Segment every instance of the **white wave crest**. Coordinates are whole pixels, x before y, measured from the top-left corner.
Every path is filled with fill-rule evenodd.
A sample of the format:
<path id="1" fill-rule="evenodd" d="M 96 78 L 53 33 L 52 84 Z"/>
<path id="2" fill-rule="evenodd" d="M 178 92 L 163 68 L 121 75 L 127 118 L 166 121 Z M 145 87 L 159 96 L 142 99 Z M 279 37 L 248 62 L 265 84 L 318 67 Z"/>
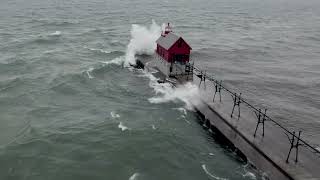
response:
<path id="1" fill-rule="evenodd" d="M 121 122 L 120 122 L 118 126 L 118 128 L 122 130 L 122 131 L 129 130 L 131 130 Z"/>
<path id="2" fill-rule="evenodd" d="M 131 176 L 130 176 L 129 180 L 137 180 L 137 178 L 139 175 L 139 173 L 135 173 Z"/>
<path id="3" fill-rule="evenodd" d="M 93 48 L 89 48 L 87 47 L 88 50 L 93 51 L 99 52 L 107 54 L 111 53 L 113 51 L 100 49 Z"/>
<path id="4" fill-rule="evenodd" d="M 50 36 L 60 36 L 62 34 L 61 31 L 55 31 L 55 32 L 50 34 Z"/>
<path id="5" fill-rule="evenodd" d="M 156 130 L 156 128 L 154 124 L 152 124 L 152 129 L 155 130 Z"/>
<path id="6" fill-rule="evenodd" d="M 88 76 L 89 79 L 95 78 L 91 75 L 91 72 L 95 69 L 91 67 L 92 68 L 89 68 L 86 72 Z"/>
<path id="7" fill-rule="evenodd" d="M 127 47 L 125 58 L 125 65 L 127 66 L 131 64 L 136 64 L 136 62 L 135 55 L 140 54 L 153 54 L 156 47 L 156 43 L 155 41 L 160 37 L 161 33 L 161 28 L 159 25 L 158 26 L 154 20 L 152 20 L 152 24 L 148 27 L 135 24 L 132 25 L 131 32 L 131 39 Z"/>
<path id="8" fill-rule="evenodd" d="M 206 174 L 213 178 L 217 180 L 228 180 L 226 178 L 222 178 L 214 175 L 210 173 L 207 169 L 205 164 L 202 164 L 202 169 L 204 170 Z"/>
<path id="9" fill-rule="evenodd" d="M 185 115 L 187 115 L 187 110 L 185 108 L 181 107 L 179 108 L 173 108 L 181 112 Z"/>
<path id="10" fill-rule="evenodd" d="M 244 175 L 243 173 L 243 177 L 247 177 L 253 180 L 256 180 L 256 175 L 254 173 L 247 171 L 246 172 Z"/>
<path id="11" fill-rule="evenodd" d="M 110 61 L 109 61 L 100 62 L 106 65 L 112 64 L 121 65 L 124 63 L 124 57 L 122 56 L 115 58 Z"/>
<path id="12" fill-rule="evenodd" d="M 120 118 L 120 115 L 112 111 L 113 112 L 110 112 L 111 117 L 114 118 Z"/>

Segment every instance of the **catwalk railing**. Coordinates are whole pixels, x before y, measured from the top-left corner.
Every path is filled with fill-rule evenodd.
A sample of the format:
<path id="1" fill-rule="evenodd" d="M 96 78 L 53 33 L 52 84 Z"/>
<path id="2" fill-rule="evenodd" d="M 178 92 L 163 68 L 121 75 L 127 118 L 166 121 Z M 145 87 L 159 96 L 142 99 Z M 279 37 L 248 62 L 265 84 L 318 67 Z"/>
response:
<path id="1" fill-rule="evenodd" d="M 238 120 L 240 117 L 240 104 L 244 104 L 252 110 L 253 110 L 258 119 L 254 135 L 255 138 L 257 130 L 258 129 L 260 124 L 262 124 L 263 126 L 263 132 L 262 136 L 264 136 L 264 126 L 265 121 L 270 121 L 274 123 L 274 124 L 282 129 L 288 138 L 290 147 L 289 150 L 286 161 L 288 164 L 288 162 L 292 149 L 296 149 L 296 153 L 295 162 L 298 162 L 298 150 L 300 146 L 305 147 L 313 153 L 317 154 L 320 159 L 320 150 L 315 147 L 300 137 L 302 131 L 299 131 L 299 134 L 294 131 L 291 132 L 288 128 L 284 127 L 283 125 L 266 114 L 267 110 L 266 108 L 263 113 L 261 109 L 262 108 L 258 108 L 251 104 L 241 96 L 243 94 L 234 92 L 228 88 L 224 85 L 222 85 L 222 81 L 220 80 L 215 79 L 213 75 L 209 74 L 195 66 L 193 66 L 193 70 L 195 75 L 199 78 L 200 78 L 200 82 L 199 87 L 202 81 L 203 82 L 205 83 L 206 79 L 207 80 L 213 83 L 215 87 L 215 91 L 213 99 L 213 103 L 214 102 L 217 92 L 220 97 L 220 103 L 221 101 L 221 90 L 225 91 L 231 95 L 233 99 L 233 107 L 231 115 L 232 118 L 235 107 L 238 107 Z"/>

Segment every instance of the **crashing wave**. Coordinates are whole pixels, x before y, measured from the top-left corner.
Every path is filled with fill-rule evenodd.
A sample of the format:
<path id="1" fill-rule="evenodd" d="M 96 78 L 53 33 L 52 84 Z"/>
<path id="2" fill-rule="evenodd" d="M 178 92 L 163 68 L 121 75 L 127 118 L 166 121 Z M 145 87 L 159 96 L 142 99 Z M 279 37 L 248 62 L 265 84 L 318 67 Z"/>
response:
<path id="1" fill-rule="evenodd" d="M 153 54 L 156 47 L 156 43 L 157 37 L 158 39 L 161 34 L 161 27 L 153 20 L 151 25 L 148 27 L 135 24 L 132 25 L 131 32 L 131 39 L 127 47 L 125 58 L 125 63 L 123 64 L 127 66 L 130 65 L 135 65 L 136 63 L 135 55 L 140 55 L 145 54 L 149 55 Z"/>
<path id="2" fill-rule="evenodd" d="M 200 103 L 199 99 L 199 91 L 198 86 L 195 85 L 189 82 L 185 84 L 177 86 L 176 88 L 171 85 L 172 84 L 167 83 L 163 83 L 159 84 L 158 82 L 154 83 L 150 83 L 150 85 L 155 91 L 157 95 L 157 96 L 150 98 L 149 97 L 149 102 L 157 104 L 161 103 L 172 102 L 176 102 L 181 101 L 185 103 L 187 109 L 188 109 L 192 110 L 194 105 Z"/>

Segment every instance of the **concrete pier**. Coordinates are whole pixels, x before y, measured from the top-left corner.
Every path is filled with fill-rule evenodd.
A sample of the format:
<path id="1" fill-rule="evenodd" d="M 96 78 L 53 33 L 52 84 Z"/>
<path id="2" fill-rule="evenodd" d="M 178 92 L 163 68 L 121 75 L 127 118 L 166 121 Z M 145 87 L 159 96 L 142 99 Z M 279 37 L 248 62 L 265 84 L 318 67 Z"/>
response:
<path id="1" fill-rule="evenodd" d="M 254 136 L 258 121 L 257 114 L 250 108 L 245 105 L 240 103 L 239 106 L 234 106 L 234 97 L 231 96 L 229 92 L 221 90 L 221 103 L 219 93 L 216 94 L 214 102 L 213 99 L 216 88 L 213 82 L 206 80 L 194 74 L 193 77 L 193 83 L 199 85 L 200 93 L 200 103 L 198 102 L 193 104 L 198 113 L 199 113 L 209 126 L 213 126 L 220 132 L 240 151 L 245 155 L 249 162 L 262 171 L 271 179 L 278 180 L 286 179 L 307 180 L 320 180 L 320 154 L 312 151 L 309 147 L 303 146 L 298 142 L 298 148 L 293 147 L 287 163 L 287 159 L 291 144 L 291 134 L 286 132 L 272 121 L 264 121 L 264 137 L 262 134 L 262 123 L 259 125 L 255 136 Z M 152 65 L 152 61 L 145 59 L 140 62 L 150 67 Z M 157 74 L 158 78 L 164 78 L 165 76 Z M 232 108 L 234 107 L 233 116 L 231 117 Z M 292 143 L 294 146 L 297 140 L 296 138 Z M 297 149 L 299 153 L 295 153 Z M 241 112 L 240 116 L 237 115 Z"/>
<path id="2" fill-rule="evenodd" d="M 262 125 L 258 128 L 256 136 L 254 138 L 254 134 L 257 123 L 257 118 L 253 111 L 252 111 L 243 104 L 239 104 L 242 112 L 238 120 L 238 107 L 236 107 L 233 117 L 230 116 L 233 108 L 233 100 L 230 94 L 221 91 L 221 103 L 219 100 L 219 93 L 216 97 L 213 103 L 213 97 L 215 90 L 213 83 L 207 81 L 201 83 L 200 87 L 202 104 L 195 104 L 195 108 L 214 126 L 225 136 L 246 156 L 249 161 L 259 169 L 263 171 L 272 179 L 278 180 L 283 179 L 311 180 L 320 179 L 320 159 L 319 154 L 314 153 L 305 147 L 299 147 L 298 158 L 298 162 L 295 162 L 295 150 L 292 151 L 287 164 L 286 160 L 290 147 L 290 142 L 284 131 L 273 123 L 268 121 L 265 122 L 265 133 L 262 137 Z M 200 84 L 200 80 L 196 75 L 194 78 L 194 84 Z"/>

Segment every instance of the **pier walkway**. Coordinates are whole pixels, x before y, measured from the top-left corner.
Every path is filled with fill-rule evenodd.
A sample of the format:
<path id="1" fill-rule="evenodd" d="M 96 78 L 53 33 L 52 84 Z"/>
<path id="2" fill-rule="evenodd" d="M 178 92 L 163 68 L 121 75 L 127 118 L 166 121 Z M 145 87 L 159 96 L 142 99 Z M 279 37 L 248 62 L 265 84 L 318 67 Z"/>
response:
<path id="1" fill-rule="evenodd" d="M 303 133 L 291 131 L 281 124 L 267 115 L 269 112 L 261 108 L 253 106 L 249 103 L 238 93 L 233 92 L 227 88 L 218 80 L 214 79 L 214 77 L 206 74 L 194 66 L 194 72 L 193 83 L 199 85 L 200 91 L 201 103 L 195 103 L 194 105 L 197 111 L 203 116 L 204 122 L 207 126 L 214 126 L 225 136 L 246 156 L 249 161 L 259 169 L 263 171 L 272 179 L 278 180 L 283 179 L 314 180 L 320 180 L 320 151 L 315 147 L 306 142 L 303 138 Z"/>

